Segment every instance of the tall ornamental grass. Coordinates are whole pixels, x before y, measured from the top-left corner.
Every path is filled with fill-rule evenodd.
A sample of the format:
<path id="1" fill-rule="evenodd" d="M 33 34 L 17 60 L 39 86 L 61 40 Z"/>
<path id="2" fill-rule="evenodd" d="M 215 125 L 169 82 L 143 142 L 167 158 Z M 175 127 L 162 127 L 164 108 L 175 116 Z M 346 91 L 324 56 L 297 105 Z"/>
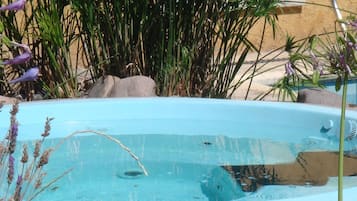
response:
<path id="1" fill-rule="evenodd" d="M 33 56 L 31 63 L 24 64 L 10 71 L 3 67 L 0 71 L 0 75 L 4 83 L 0 88 L 1 94 L 14 95 L 21 94 L 27 96 L 30 92 L 42 94 L 46 98 L 54 98 L 77 97 L 81 95 L 84 84 L 77 81 L 82 72 L 89 74 L 89 82 L 93 82 L 103 75 L 115 75 L 122 78 L 134 75 L 143 75 L 151 77 L 156 81 L 158 94 L 165 96 L 175 95 L 186 96 L 213 97 L 229 97 L 228 91 L 234 91 L 239 85 L 232 86 L 232 82 L 243 63 L 248 52 L 258 50 L 246 36 L 259 20 L 264 20 L 270 26 L 274 26 L 277 19 L 275 13 L 279 0 L 223 0 L 211 1 L 195 0 L 191 1 L 183 0 L 139 0 L 135 1 L 123 0 L 98 0 L 94 1 L 78 0 L 65 1 L 43 0 L 27 0 L 25 11 L 19 11 L 15 13 L 0 12 L 0 20 L 4 25 L 3 33 L 8 36 L 10 40 L 24 42 L 31 48 Z M 20 71 L 34 65 L 39 66 L 42 76 L 38 81 L 33 84 L 23 83 L 19 85 L 11 86 L 5 82 L 11 77 L 16 77 Z M 5 55 L 18 55 L 17 49 L 3 49 L 1 53 Z"/>
<path id="2" fill-rule="evenodd" d="M 233 80 L 243 63 L 248 52 L 256 50 L 252 42 L 247 39 L 247 34 L 260 19 L 266 19 L 270 25 L 274 25 L 276 18 L 274 14 L 278 1 L 262 0 L 247 0 L 243 1 L 233 0 L 204 1 L 200 0 L 188 1 L 178 1 L 168 0 L 148 1 L 144 0 L 134 1 L 124 0 L 94 1 L 72 0 L 71 5 L 72 9 L 78 13 L 81 25 L 80 35 L 85 54 L 92 74 L 94 78 L 109 74 L 124 77 L 135 75 L 144 75 L 152 77 L 157 83 L 158 94 L 166 96 L 175 95 L 209 97 L 226 97 Z"/>

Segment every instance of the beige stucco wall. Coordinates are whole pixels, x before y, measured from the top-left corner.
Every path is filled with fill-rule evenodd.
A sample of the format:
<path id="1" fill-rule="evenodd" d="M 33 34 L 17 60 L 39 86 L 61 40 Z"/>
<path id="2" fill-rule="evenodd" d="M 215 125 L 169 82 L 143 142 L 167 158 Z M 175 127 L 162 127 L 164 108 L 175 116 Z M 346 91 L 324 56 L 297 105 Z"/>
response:
<path id="1" fill-rule="evenodd" d="M 278 15 L 278 20 L 276 36 L 273 40 L 272 33 L 272 29 L 267 29 L 263 49 L 267 50 L 279 47 L 285 43 L 286 35 L 288 34 L 295 37 L 297 39 L 303 38 L 313 34 L 317 34 L 335 30 L 335 25 L 336 17 L 335 13 L 333 9 L 321 6 L 306 4 L 309 3 L 315 3 L 327 5 L 332 6 L 331 0 L 306 0 L 307 3 L 302 6 L 300 13 L 290 14 L 284 14 Z M 340 8 L 352 11 L 357 13 L 357 0 L 337 0 Z M 253 29 L 250 33 L 249 37 L 255 44 L 259 43 L 262 31 L 262 22 L 260 22 L 258 26 Z M 343 13 L 343 16 L 347 16 L 347 13 Z"/>

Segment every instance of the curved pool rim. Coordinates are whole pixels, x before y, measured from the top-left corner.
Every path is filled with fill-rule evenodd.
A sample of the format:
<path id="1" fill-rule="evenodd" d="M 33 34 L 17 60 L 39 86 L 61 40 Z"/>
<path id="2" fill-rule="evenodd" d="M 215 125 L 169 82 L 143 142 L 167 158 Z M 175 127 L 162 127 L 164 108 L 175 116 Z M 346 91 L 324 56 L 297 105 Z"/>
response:
<path id="1" fill-rule="evenodd" d="M 52 123 L 51 138 L 65 137 L 70 133 L 78 130 L 99 129 L 90 127 L 95 122 L 102 125 L 104 131 L 110 134 L 160 134 L 211 135 L 221 135 L 232 137 L 267 138 L 285 142 L 294 142 L 310 139 L 338 141 L 333 137 L 337 135 L 340 109 L 327 107 L 295 103 L 266 102 L 196 98 L 112 98 L 108 99 L 75 99 L 31 102 L 21 103 L 17 119 L 20 123 L 19 134 L 19 140 L 37 139 L 41 134 L 46 117 L 55 117 Z M 321 194 L 283 200 L 295 201 L 330 200 L 336 200 L 338 192 L 330 192 Z M 352 187 L 344 190 L 344 199 L 352 201 L 357 193 L 357 187 Z M 9 122 L 9 114 L 10 106 L 6 105 L 2 110 L 0 117 L 0 122 Z M 357 121 L 357 112 L 349 110 L 346 115 L 347 121 Z M 327 130 L 331 133 L 321 133 L 321 129 L 327 125 L 332 127 Z M 2 130 L 8 129 L 7 123 L 2 123 Z M 112 125 L 114 120 L 116 124 Z"/>
<path id="2" fill-rule="evenodd" d="M 123 134 L 146 134 L 154 132 L 168 134 L 178 133 L 215 135 L 219 134 L 236 137 L 237 131 L 247 131 L 244 133 L 240 133 L 241 137 L 263 137 L 271 133 L 274 138 L 280 137 L 282 141 L 295 141 L 307 136 L 314 135 L 322 126 L 331 121 L 334 125 L 330 132 L 336 132 L 340 116 L 340 108 L 335 108 L 288 102 L 267 102 L 196 98 L 111 98 L 107 99 L 70 99 L 46 101 L 28 102 L 21 103 L 18 115 L 18 119 L 20 123 L 20 128 L 25 127 L 34 129 L 32 133 L 24 136 L 23 139 L 32 139 L 38 137 L 35 131 L 42 131 L 46 117 L 54 117 L 51 137 L 63 137 L 64 133 L 57 133 L 57 129 L 68 132 L 72 132 L 81 129 L 90 129 L 90 122 L 102 122 L 104 126 L 108 120 L 117 120 L 114 131 Z M 6 105 L 2 110 L 0 117 L 0 122 L 9 122 L 9 115 L 10 105 Z M 357 111 L 347 110 L 346 115 L 346 120 L 357 120 Z M 1 127 L 6 129 L 9 125 L 3 123 Z M 306 131 L 301 136 L 301 130 Z M 264 135 L 260 132 L 264 130 Z M 83 124 L 87 125 L 83 128 Z"/>

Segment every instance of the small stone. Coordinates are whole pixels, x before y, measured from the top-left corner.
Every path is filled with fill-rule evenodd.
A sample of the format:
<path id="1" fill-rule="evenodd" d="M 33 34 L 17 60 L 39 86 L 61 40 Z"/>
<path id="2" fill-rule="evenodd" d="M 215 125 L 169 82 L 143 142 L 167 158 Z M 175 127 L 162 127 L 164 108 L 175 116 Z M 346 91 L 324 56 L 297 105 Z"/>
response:
<path id="1" fill-rule="evenodd" d="M 17 98 L 2 96 L 0 96 L 0 102 L 4 104 L 13 104 L 17 101 L 19 100 Z"/>

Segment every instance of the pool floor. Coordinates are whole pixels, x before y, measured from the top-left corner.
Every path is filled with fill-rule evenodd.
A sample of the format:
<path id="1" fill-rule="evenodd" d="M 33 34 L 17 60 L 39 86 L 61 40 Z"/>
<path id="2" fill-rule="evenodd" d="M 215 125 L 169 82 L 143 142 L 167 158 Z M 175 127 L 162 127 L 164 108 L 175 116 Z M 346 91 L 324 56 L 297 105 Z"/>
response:
<path id="1" fill-rule="evenodd" d="M 54 188 L 48 190 L 38 198 L 39 200 L 78 201 L 115 201 L 119 200 L 128 201 L 137 201 L 141 200 L 156 201 L 180 201 L 185 200 L 189 201 L 202 200 L 208 200 L 206 196 L 202 193 L 200 186 L 200 177 L 210 168 L 201 167 L 191 164 L 155 163 L 151 163 L 145 160 L 145 166 L 150 172 L 150 176 L 145 176 L 141 174 L 136 176 L 128 176 L 124 172 L 140 172 L 141 170 L 136 167 L 129 169 L 124 169 L 124 167 L 117 166 L 116 170 L 104 167 L 100 169 L 92 170 L 92 174 L 83 179 L 83 173 L 77 174 L 75 171 L 66 178 L 56 184 Z M 196 173 L 195 177 L 188 178 L 188 174 Z M 163 171 L 156 172 L 158 166 Z M 87 169 L 89 167 L 82 167 Z"/>

